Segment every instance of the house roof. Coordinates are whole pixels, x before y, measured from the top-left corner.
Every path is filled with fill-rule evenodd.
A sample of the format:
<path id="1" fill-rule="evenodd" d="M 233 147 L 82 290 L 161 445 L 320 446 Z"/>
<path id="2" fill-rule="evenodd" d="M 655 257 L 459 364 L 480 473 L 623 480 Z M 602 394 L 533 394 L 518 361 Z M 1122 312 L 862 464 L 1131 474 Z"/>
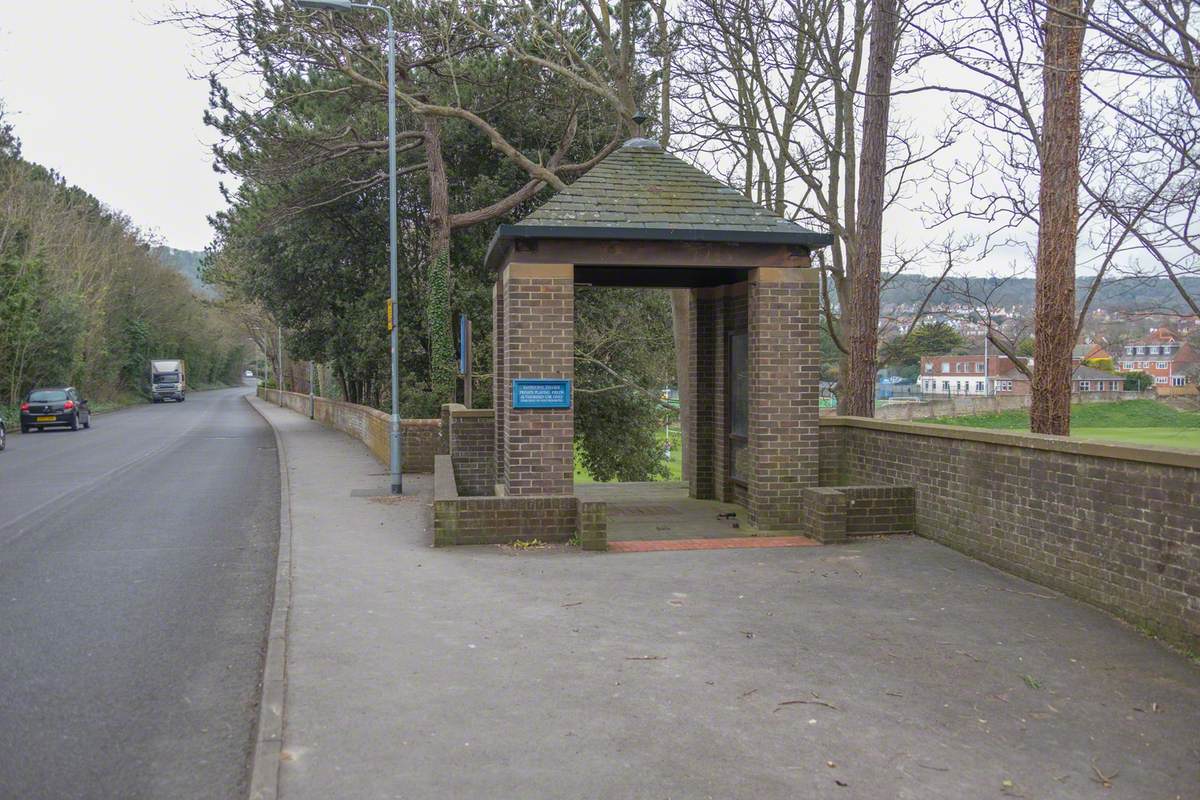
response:
<path id="1" fill-rule="evenodd" d="M 1144 338 L 1128 343 L 1128 346 L 1135 346 L 1158 345 L 1174 343 L 1179 341 L 1178 337 L 1168 329 L 1164 328 L 1158 328 Z"/>
<path id="2" fill-rule="evenodd" d="M 741 193 L 666 151 L 653 140 L 633 138 L 520 222 L 499 227 L 487 253 L 487 265 L 495 267 L 515 238 L 593 239 L 797 245 L 813 250 L 833 243 L 831 234 L 813 231 L 779 217 L 746 198 Z"/>
<path id="3" fill-rule="evenodd" d="M 1082 360 L 1092 358 L 1106 358 L 1111 357 L 1100 344 L 1094 343 L 1079 344 L 1073 349 L 1072 358 L 1076 360 Z"/>
<path id="4" fill-rule="evenodd" d="M 1123 377 L 1109 372 L 1085 365 L 1081 365 L 1074 368 L 1072 375 L 1072 380 L 1123 380 Z"/>

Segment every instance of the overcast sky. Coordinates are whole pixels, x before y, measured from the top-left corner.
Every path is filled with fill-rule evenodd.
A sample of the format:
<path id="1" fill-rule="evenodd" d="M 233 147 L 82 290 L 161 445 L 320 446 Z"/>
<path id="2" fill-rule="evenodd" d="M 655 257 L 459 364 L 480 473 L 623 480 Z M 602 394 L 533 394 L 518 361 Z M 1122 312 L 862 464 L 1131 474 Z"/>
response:
<path id="1" fill-rule="evenodd" d="M 207 99 L 207 83 L 189 78 L 189 69 L 202 70 L 195 41 L 176 26 L 151 24 L 164 15 L 170 0 L 53 0 L 49 2 L 0 1 L 0 94 L 27 159 L 54 169 L 107 204 L 126 213 L 137 224 L 172 247 L 201 250 L 212 236 L 205 217 L 223 206 L 208 150 L 214 138 L 201 122 Z"/>
<path id="2" fill-rule="evenodd" d="M 224 207 L 208 149 L 216 138 L 201 120 L 207 104 L 207 83 L 189 76 L 204 73 L 206 57 L 197 40 L 174 24 L 153 24 L 183 0 L 53 0 L 49 2 L 0 1 L 0 96 L 28 159 L 54 169 L 112 207 L 125 213 L 151 236 L 175 248 L 198 250 L 208 245 L 212 234 L 205 217 Z M 921 230 L 920 220 L 901 209 L 893 209 L 888 216 L 888 237 Z M 207 0 L 188 0 L 188 6 L 204 6 Z"/>

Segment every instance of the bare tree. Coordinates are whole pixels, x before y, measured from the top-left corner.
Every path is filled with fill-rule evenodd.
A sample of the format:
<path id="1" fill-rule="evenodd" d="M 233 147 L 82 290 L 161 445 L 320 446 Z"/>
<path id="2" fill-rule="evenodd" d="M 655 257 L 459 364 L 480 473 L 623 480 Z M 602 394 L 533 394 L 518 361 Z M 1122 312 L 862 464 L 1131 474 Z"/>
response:
<path id="1" fill-rule="evenodd" d="M 903 66 L 876 72 L 874 88 L 867 86 L 869 0 L 691 0 L 679 11 L 682 27 L 678 73 L 676 142 L 696 160 L 781 217 L 829 229 L 836 237 L 833 246 L 816 254 L 814 262 L 822 274 L 822 319 L 843 357 L 842 378 L 847 374 L 846 354 L 852 349 L 845 312 L 854 294 L 854 267 L 865 232 L 868 262 L 881 262 L 881 227 L 873 221 L 889 208 L 897 207 L 924 176 L 929 161 L 951 145 L 957 132 L 951 125 L 923 136 L 887 114 L 892 76 L 919 62 L 920 53 L 906 53 Z M 885 267 L 867 271 L 861 298 L 870 306 L 860 313 L 859 341 L 873 343 L 861 352 L 859 373 L 870 379 L 865 402 L 874 401 L 874 344 L 877 340 L 879 275 Z M 883 3 L 892 9 L 891 25 L 878 31 L 893 47 L 873 50 L 872 59 L 897 58 L 897 45 L 919 5 L 904 7 Z M 872 169 L 865 169 L 859 136 L 866 133 L 865 109 L 874 103 L 876 116 L 872 120 Z M 892 258 L 892 273 L 914 261 Z M 861 204 L 866 199 L 872 207 L 864 217 Z M 843 406 L 848 392 L 838 391 Z"/>
<path id="2" fill-rule="evenodd" d="M 1040 215 L 1035 303 L 1035 358 L 1030 417 L 1031 432 L 1068 435 L 1070 430 L 1072 352 L 1075 341 L 1075 268 L 1079 210 L 1078 198 L 1081 97 L 1081 65 L 1084 25 L 1074 17 L 1082 11 L 1080 0 L 1058 0 L 1046 9 L 1043 78 L 1043 128 L 1040 151 L 1041 171 L 1039 198 Z"/>
<path id="3" fill-rule="evenodd" d="M 898 21 L 896 0 L 874 0 L 872 7 L 870 47 L 863 121 L 863 135 L 858 189 L 859 239 L 850 270 L 851 288 L 846 317 L 850 347 L 847 361 L 848 371 L 839 411 L 848 415 L 869 417 L 874 415 L 882 259 L 882 228 L 887 160 L 887 136 L 892 74 L 896 57 Z"/>

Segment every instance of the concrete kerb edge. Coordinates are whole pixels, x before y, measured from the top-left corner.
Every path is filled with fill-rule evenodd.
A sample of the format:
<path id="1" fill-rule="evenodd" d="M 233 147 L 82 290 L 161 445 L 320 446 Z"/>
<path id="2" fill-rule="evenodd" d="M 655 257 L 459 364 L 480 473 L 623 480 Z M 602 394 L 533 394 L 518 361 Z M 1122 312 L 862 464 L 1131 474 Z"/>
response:
<path id="1" fill-rule="evenodd" d="M 248 395 L 245 400 L 269 425 L 275 437 L 280 474 L 280 525 L 276 577 L 263 673 L 259 715 L 252 757 L 248 797 L 252 800 L 275 800 L 278 796 L 283 739 L 287 657 L 287 632 L 292 596 L 291 556 L 292 532 L 290 509 L 290 484 L 285 446 L 279 432 Z"/>

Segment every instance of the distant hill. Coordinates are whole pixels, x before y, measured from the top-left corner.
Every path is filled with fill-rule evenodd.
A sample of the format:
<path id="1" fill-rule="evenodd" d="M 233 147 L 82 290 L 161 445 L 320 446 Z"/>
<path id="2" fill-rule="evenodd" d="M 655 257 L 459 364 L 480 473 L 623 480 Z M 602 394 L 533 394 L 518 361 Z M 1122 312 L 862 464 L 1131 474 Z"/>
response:
<path id="1" fill-rule="evenodd" d="M 165 246 L 153 247 L 152 252 L 167 266 L 183 275 L 188 280 L 194 291 L 203 296 L 211 298 L 217 295 L 213 287 L 203 283 L 200 277 L 200 265 L 205 253 L 198 251 L 181 250 Z"/>
<path id="2" fill-rule="evenodd" d="M 1188 309 L 1170 279 L 1163 278 L 1129 279 L 1108 282 L 1101 287 L 1093 304 L 1092 309 L 1114 312 L 1135 311 L 1151 309 L 1187 313 Z M 931 306 L 964 304 L 967 293 L 976 298 L 985 298 L 991 293 L 990 300 L 993 307 L 1025 307 L 1031 309 L 1034 301 L 1035 279 L 1022 277 L 1005 279 L 989 278 L 958 278 L 948 280 L 935 291 L 931 299 Z M 935 279 L 926 275 L 897 275 L 884 290 L 880 301 L 885 309 L 918 303 L 923 300 Z M 1181 280 L 1185 287 L 1195 297 L 1200 297 L 1200 278 L 1188 277 Z M 1090 275 L 1077 279 L 1077 297 L 1082 299 L 1090 287 Z"/>

